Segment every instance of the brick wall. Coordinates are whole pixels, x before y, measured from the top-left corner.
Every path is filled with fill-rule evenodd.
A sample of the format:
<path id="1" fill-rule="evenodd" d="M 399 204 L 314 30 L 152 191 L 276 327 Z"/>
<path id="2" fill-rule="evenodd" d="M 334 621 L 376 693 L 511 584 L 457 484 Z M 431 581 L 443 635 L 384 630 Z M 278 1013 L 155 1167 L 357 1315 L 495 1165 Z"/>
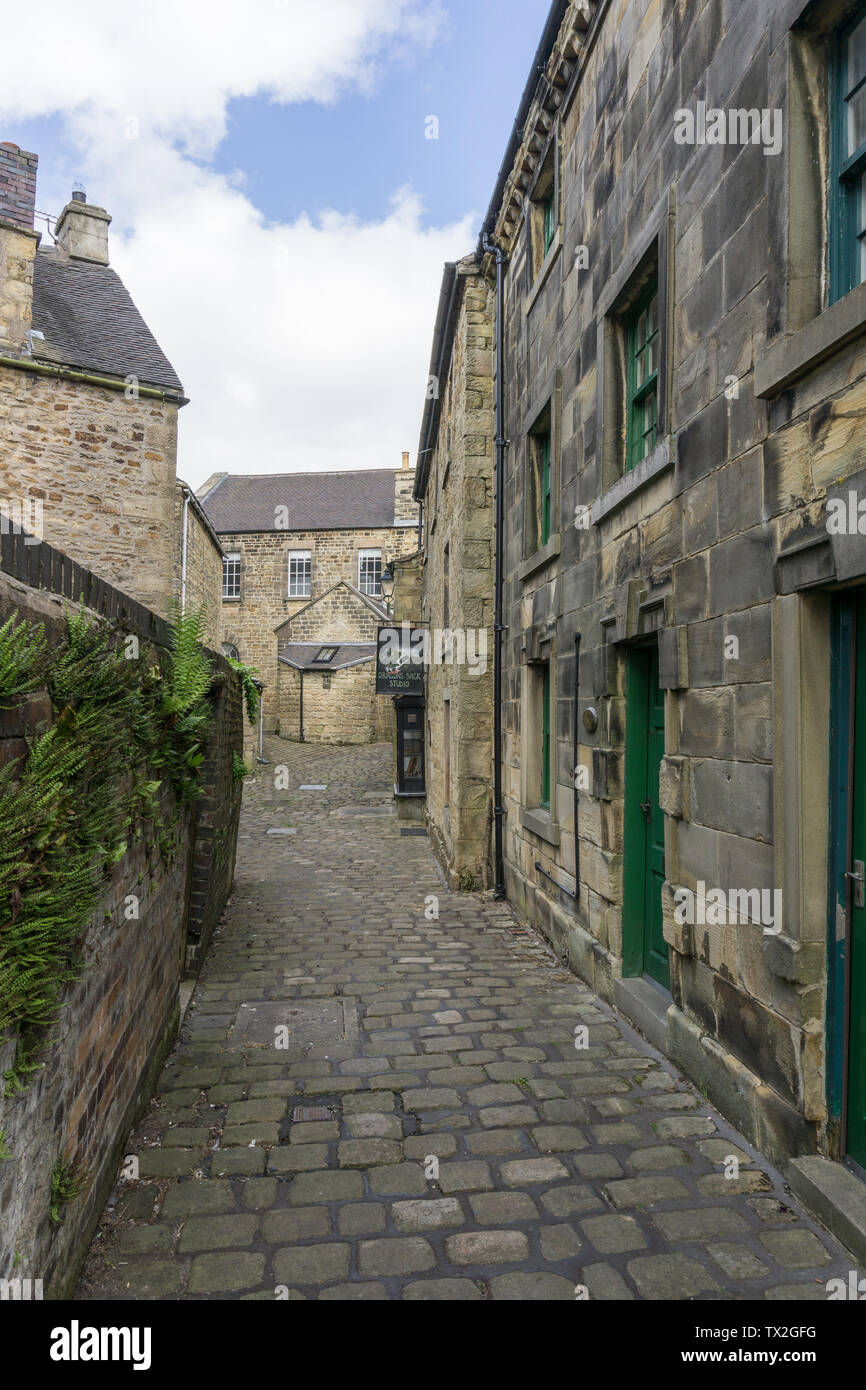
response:
<path id="1" fill-rule="evenodd" d="M 239 684 L 226 662 L 215 656 L 219 678 L 203 773 L 206 796 L 181 817 L 175 854 L 168 863 L 159 849 L 157 822 L 145 822 L 142 839 L 134 840 L 114 869 L 82 942 L 87 972 L 64 992 L 44 1069 L 34 1074 L 25 1092 L 0 1101 L 0 1127 L 13 1157 L 0 1166 L 0 1277 L 41 1278 L 53 1296 L 67 1296 L 115 1175 L 125 1136 L 147 1100 L 178 1025 L 178 990 L 186 951 L 188 963 L 195 966 L 224 905 L 232 880 L 240 789 L 231 782 L 231 754 L 241 746 Z M 161 619 L 46 545 L 25 547 L 22 535 L 4 535 L 0 557 L 0 624 L 13 612 L 45 627 L 50 645 L 62 639 L 65 609 L 84 595 L 90 609 L 151 643 L 164 644 L 167 632 Z M 0 722 L 0 765 L 23 752 L 22 739 L 42 729 L 52 714 L 45 695 L 30 699 L 24 709 L 8 711 Z M 60 1157 L 78 1162 L 85 1178 L 80 1195 L 67 1207 L 59 1227 L 49 1221 L 50 1172 Z M 0 1071 L 14 1058 L 15 1039 L 0 1044 Z M 125 919 L 127 895 L 139 898 L 139 919 Z M 167 817 L 173 809 L 173 795 L 165 789 L 161 808 Z"/>
<path id="2" fill-rule="evenodd" d="M 36 154 L 25 151 L 11 142 L 0 142 L 0 219 L 14 223 L 28 229 L 33 229 L 36 192 L 36 182 L 38 158 Z"/>

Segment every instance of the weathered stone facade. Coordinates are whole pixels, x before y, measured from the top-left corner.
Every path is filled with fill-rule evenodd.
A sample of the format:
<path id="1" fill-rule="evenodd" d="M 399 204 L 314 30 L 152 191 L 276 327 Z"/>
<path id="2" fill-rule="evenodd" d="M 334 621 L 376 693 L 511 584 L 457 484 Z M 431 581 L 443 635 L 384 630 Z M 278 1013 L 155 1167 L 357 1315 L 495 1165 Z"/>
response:
<path id="1" fill-rule="evenodd" d="M 561 6 L 561 26 L 518 120 L 512 166 L 497 189 L 485 229 L 505 252 L 504 720 L 505 866 L 508 895 L 605 999 L 616 1001 L 766 1151 L 778 1157 L 845 1151 L 834 1075 L 843 1064 L 833 1032 L 834 953 L 846 934 L 845 905 L 831 890 L 835 844 L 831 833 L 833 634 L 839 584 L 866 580 L 863 539 L 827 535 L 827 498 L 860 488 L 865 459 L 866 285 L 829 302 L 828 68 L 834 35 L 859 12 L 857 3 L 766 0 L 745 6 L 717 0 L 611 0 Z M 656 293 L 655 431 L 641 457 L 631 456 L 629 335 Z M 645 979 L 652 887 L 634 885 L 641 826 L 657 804 L 637 792 L 656 773 L 664 833 L 656 867 L 669 986 Z M 780 141 L 678 142 L 678 111 L 698 112 L 699 100 L 724 111 L 766 113 Z M 649 727 L 635 691 L 657 659 L 661 754 L 653 770 Z M 539 528 L 539 445 L 549 457 L 550 534 Z M 740 895 L 718 924 L 705 907 L 712 890 Z M 774 925 L 754 910 L 759 889 L 782 905 Z M 432 596 L 442 564 L 430 545 L 425 585 Z M 692 925 L 675 910 L 689 901 L 706 920 Z M 542 796 L 543 757 L 550 757 L 549 807 Z"/>
<path id="2" fill-rule="evenodd" d="M 424 506 L 424 554 L 422 619 L 431 629 L 472 635 L 475 656 L 487 655 L 474 666 L 456 659 L 428 665 L 426 698 L 427 782 L 426 812 L 430 837 L 453 885 L 471 880 L 486 887 L 490 880 L 493 608 L 493 297 L 474 256 L 447 268 L 440 301 L 444 310 L 429 377 L 438 384 L 422 430 L 416 491 Z"/>

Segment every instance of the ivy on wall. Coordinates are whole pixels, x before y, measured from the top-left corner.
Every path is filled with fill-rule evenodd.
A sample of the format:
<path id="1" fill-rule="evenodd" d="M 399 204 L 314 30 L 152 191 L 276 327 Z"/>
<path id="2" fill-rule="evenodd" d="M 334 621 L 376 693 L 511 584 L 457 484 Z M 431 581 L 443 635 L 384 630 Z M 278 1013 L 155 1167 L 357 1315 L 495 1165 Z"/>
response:
<path id="1" fill-rule="evenodd" d="M 27 755 L 0 769 L 0 1042 L 17 1036 L 15 1061 L 4 1077 L 6 1095 L 23 1088 L 28 1073 L 34 1070 L 66 985 L 82 973 L 81 949 L 86 931 L 112 869 L 149 824 L 164 856 L 172 855 L 185 806 L 201 794 L 198 772 L 211 711 L 208 695 L 213 679 L 212 666 L 201 647 L 202 615 L 176 616 L 170 627 L 170 651 L 160 654 L 152 647 L 141 647 L 110 623 L 81 613 L 67 613 L 63 642 L 49 650 L 42 626 L 11 618 L 0 629 L 0 710 L 16 707 L 37 691 L 48 690 L 54 716 L 51 726 L 31 740 Z"/>

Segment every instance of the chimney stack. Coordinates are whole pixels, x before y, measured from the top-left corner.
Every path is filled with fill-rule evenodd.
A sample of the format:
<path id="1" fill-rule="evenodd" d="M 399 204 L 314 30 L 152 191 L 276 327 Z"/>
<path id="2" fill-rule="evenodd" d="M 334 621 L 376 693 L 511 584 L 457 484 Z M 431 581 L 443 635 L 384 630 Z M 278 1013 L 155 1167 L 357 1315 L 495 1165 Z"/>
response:
<path id="1" fill-rule="evenodd" d="M 36 186 L 37 155 L 23 150 L 13 142 L 0 142 L 0 353 L 28 353 L 29 347 L 27 335 L 32 326 L 33 272 L 35 255 L 41 237 L 34 229 Z"/>
<path id="2" fill-rule="evenodd" d="M 406 471 L 409 467 L 409 462 L 410 456 L 409 451 L 404 451 L 402 455 L 402 469 Z"/>
<path id="3" fill-rule="evenodd" d="M 108 227 L 112 219 L 104 209 L 87 203 L 85 189 L 77 183 L 69 201 L 61 213 L 55 228 L 55 239 L 68 253 L 72 258 L 105 266 L 109 265 L 108 246 Z"/>
<path id="4" fill-rule="evenodd" d="M 37 155 L 21 150 L 19 146 L 10 142 L 0 142 L 0 219 L 33 231 L 36 190 Z"/>

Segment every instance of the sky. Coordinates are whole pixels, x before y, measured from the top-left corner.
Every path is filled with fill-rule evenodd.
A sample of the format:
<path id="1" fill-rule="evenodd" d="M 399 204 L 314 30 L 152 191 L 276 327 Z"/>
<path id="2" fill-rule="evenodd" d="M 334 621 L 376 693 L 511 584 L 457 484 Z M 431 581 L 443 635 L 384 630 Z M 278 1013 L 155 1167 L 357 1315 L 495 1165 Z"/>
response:
<path id="1" fill-rule="evenodd" d="M 405 449 L 415 461 L 442 265 L 474 249 L 550 4 L 548 0 L 288 0 L 153 0 L 139 13 L 108 0 L 41 0 L 30 53 L 5 73 L 0 95 L 0 137 L 39 154 L 37 209 L 55 219 L 78 181 L 111 216 L 110 259 L 176 370 L 191 401 L 180 414 L 178 473 L 196 488 L 213 472 L 255 473 L 397 466 Z M 48 245 L 52 223 L 36 220 Z"/>

